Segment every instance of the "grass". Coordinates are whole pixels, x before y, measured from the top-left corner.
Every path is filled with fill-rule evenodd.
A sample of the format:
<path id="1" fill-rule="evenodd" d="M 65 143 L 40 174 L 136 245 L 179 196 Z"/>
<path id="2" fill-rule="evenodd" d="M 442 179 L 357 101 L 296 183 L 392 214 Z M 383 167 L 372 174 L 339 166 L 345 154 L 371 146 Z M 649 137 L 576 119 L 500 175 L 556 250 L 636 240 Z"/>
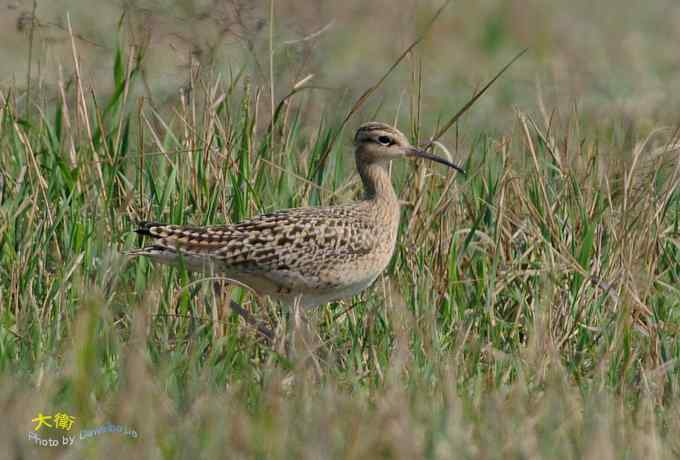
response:
<path id="1" fill-rule="evenodd" d="M 151 458 L 223 457 L 244 458 L 668 458 L 679 456 L 680 326 L 680 171 L 677 132 L 652 127 L 641 133 L 615 119 L 594 121 L 574 110 L 535 118 L 517 109 L 514 124 L 498 136 L 462 137 L 453 154 L 466 161 L 467 177 L 450 175 L 435 165 L 395 163 L 392 177 L 404 204 L 398 245 L 392 263 L 375 285 L 359 297 L 300 315 L 236 288 L 218 298 L 205 276 L 126 258 L 121 252 L 141 243 L 132 231 L 136 219 L 202 224 L 238 221 L 257 213 L 286 207 L 341 203 L 358 198 L 361 190 L 348 149 L 353 127 L 371 117 L 392 121 L 398 115 L 370 103 L 343 129 L 342 117 L 353 103 L 317 116 L 315 92 L 302 90 L 285 101 L 272 124 L 267 92 L 244 72 L 228 77 L 192 80 L 190 91 L 168 108 L 159 110 L 130 90 L 142 78 L 140 61 L 119 47 L 114 58 L 111 95 L 96 94 L 82 76 L 60 83 L 65 91 L 54 100 L 34 91 L 35 110 L 25 112 L 18 87 L 0 91 L 0 404 L 8 421 L 0 436 L 7 458 L 133 456 Z M 136 430 L 138 438 L 106 432 L 66 448 L 41 447 L 29 440 L 37 413 L 74 415 L 74 434 L 110 423 Z M 416 140 L 437 132 L 421 121 L 421 81 L 416 65 L 414 83 L 406 89 L 409 110 L 402 110 L 399 125 Z M 229 294 L 276 327 L 277 340 L 270 346 L 223 308 Z M 491 27 L 485 46 L 497 48 L 503 28 L 501 22 Z M 42 428 L 41 437 L 60 439 L 67 431 Z M 277 91 L 285 95 L 286 82 L 277 82 Z"/>

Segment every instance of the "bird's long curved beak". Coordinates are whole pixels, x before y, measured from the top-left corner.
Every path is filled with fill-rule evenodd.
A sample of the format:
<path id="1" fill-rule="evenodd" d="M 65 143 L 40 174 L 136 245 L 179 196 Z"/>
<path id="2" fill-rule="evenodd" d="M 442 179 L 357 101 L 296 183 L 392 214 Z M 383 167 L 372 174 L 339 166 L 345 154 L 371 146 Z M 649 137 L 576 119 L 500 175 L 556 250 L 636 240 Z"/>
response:
<path id="1" fill-rule="evenodd" d="M 452 163 L 445 159 L 429 153 L 421 149 L 411 147 L 408 151 L 406 156 L 411 157 L 423 158 L 428 160 L 437 162 L 445 165 L 456 170 L 462 174 L 466 175 L 465 171 L 460 167 L 453 163 Z"/>

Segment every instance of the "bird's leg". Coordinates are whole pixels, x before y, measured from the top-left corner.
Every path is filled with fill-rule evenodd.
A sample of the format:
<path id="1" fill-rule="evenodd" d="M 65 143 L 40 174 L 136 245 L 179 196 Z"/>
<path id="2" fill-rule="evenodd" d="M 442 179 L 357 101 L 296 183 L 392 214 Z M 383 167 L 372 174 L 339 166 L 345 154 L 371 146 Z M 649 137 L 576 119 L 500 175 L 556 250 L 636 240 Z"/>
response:
<path id="1" fill-rule="evenodd" d="M 245 309 L 238 303 L 230 299 L 229 308 L 241 316 L 248 324 L 256 329 L 258 333 L 259 333 L 269 340 L 273 340 L 273 335 L 272 331 L 256 319 L 250 312 Z M 222 288 L 222 284 L 217 280 L 214 284 L 214 288 L 217 295 L 221 294 Z"/>
<path id="2" fill-rule="evenodd" d="M 270 329 L 260 322 L 256 320 L 254 316 L 248 311 L 235 301 L 230 300 L 230 309 L 234 311 L 240 315 L 250 325 L 256 328 L 257 331 L 269 340 L 273 340 L 273 333 Z"/>

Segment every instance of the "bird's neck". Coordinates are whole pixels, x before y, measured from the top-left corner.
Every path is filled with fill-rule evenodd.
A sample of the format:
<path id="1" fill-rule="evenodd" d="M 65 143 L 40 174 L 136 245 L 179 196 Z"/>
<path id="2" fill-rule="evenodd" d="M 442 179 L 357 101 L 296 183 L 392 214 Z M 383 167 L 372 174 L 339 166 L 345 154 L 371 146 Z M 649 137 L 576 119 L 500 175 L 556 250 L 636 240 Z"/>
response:
<path id="1" fill-rule="evenodd" d="M 364 185 L 366 199 L 378 201 L 390 205 L 398 205 L 398 200 L 392 184 L 388 169 L 388 162 L 373 162 L 369 163 L 357 162 L 357 168 Z"/>

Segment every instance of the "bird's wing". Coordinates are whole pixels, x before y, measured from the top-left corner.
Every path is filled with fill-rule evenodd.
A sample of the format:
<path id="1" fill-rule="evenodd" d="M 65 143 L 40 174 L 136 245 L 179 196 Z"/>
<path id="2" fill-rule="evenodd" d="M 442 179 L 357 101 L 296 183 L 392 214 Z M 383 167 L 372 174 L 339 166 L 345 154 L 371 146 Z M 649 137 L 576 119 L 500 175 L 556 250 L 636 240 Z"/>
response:
<path id="1" fill-rule="evenodd" d="M 201 257 L 219 264 L 223 268 L 250 272 L 271 271 L 275 270 L 296 271 L 301 267 L 321 266 L 339 261 L 350 261 L 371 251 L 371 239 L 375 234 L 375 228 L 365 216 L 360 215 L 362 211 L 354 207 L 335 207 L 331 208 L 298 208 L 261 215 L 237 224 L 203 227 L 170 225 L 148 222 L 140 223 L 137 233 L 155 238 L 154 244 L 128 254 L 135 255 L 155 255 L 171 253 Z"/>

